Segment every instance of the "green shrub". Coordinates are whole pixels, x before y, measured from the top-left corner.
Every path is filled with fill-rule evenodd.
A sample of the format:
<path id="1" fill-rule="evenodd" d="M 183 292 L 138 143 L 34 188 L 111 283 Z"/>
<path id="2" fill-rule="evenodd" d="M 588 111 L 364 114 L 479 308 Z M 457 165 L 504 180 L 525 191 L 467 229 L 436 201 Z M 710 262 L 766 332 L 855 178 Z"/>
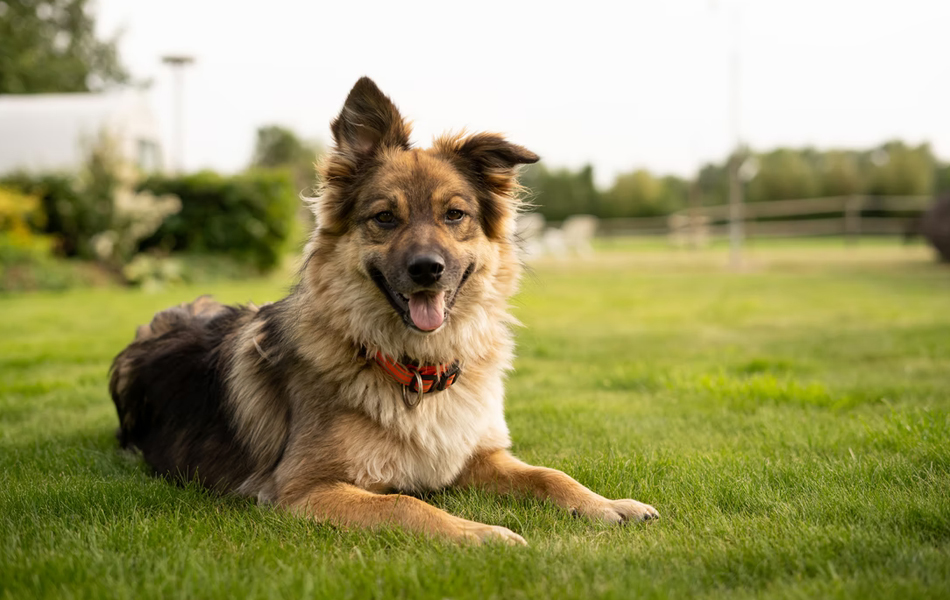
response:
<path id="1" fill-rule="evenodd" d="M 44 215 L 38 198 L 17 191 L 9 187 L 0 187 L 0 291 L 26 289 L 33 287 L 32 282 L 38 269 L 44 271 L 51 261 L 50 254 L 50 238 L 36 233 L 45 223 Z M 42 287 L 61 287 L 54 281 L 52 286 Z M 57 279 L 55 272 L 52 279 Z"/>
<path id="2" fill-rule="evenodd" d="M 36 236 L 27 241 L 20 237 L 5 232 L 0 234 L 0 293 L 39 290 L 61 290 L 88 283 L 89 278 L 70 261 L 55 258 L 51 255 L 49 239 L 41 236 Z"/>
<path id="3" fill-rule="evenodd" d="M 87 285 L 104 274 L 95 272 L 89 264 L 59 259 L 54 256 L 54 237 L 40 233 L 46 227 L 47 218 L 39 197 L 24 194 L 11 187 L 0 186 L 0 293 L 36 290 L 60 290 L 79 285 Z"/>
<path id="4" fill-rule="evenodd" d="M 168 285 L 204 283 L 226 280 L 246 279 L 260 274 L 255 266 L 240 262 L 226 255 L 203 254 L 179 254 L 171 256 L 160 256 L 144 252 L 138 254 L 122 267 L 122 274 L 125 281 L 131 285 L 151 290 L 160 289 Z"/>
<path id="5" fill-rule="evenodd" d="M 156 248 L 166 251 L 186 251 L 190 253 L 224 254 L 262 270 L 270 269 L 278 264 L 292 234 L 298 201 L 290 172 L 286 170 L 272 170 L 256 169 L 234 176 L 227 177 L 208 171 L 176 177 L 156 176 L 145 181 L 139 188 L 159 195 L 173 194 L 181 199 L 182 211 L 168 217 L 155 233 L 140 245 L 141 250 Z"/>
<path id="6" fill-rule="evenodd" d="M 111 194 L 100 190 L 100 186 L 86 186 L 79 177 L 62 174 L 47 174 L 37 175 L 18 173 L 4 178 L 1 183 L 24 194 L 39 197 L 46 217 L 45 224 L 38 231 L 54 236 L 56 240 L 55 250 L 58 254 L 68 257 L 80 257 L 90 259 L 95 257 L 92 242 L 94 236 L 108 228 L 112 220 L 113 204 Z"/>
<path id="7" fill-rule="evenodd" d="M 0 186 L 0 232 L 6 233 L 26 241 L 44 227 L 46 220 L 44 212 L 38 198 L 35 196 L 23 193 L 11 187 Z"/>

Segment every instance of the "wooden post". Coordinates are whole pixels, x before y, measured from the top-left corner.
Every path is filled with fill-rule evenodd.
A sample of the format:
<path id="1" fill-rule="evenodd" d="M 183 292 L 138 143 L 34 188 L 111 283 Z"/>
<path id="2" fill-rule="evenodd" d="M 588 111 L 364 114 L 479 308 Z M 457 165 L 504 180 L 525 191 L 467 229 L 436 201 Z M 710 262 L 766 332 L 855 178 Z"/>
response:
<path id="1" fill-rule="evenodd" d="M 844 223 L 845 228 L 846 242 L 850 245 L 856 244 L 859 239 L 861 231 L 861 213 L 864 198 L 862 196 L 852 195 L 845 200 Z"/>
<path id="2" fill-rule="evenodd" d="M 700 210 L 701 198 L 698 179 L 698 174 L 691 182 L 688 194 L 688 198 L 689 210 L 687 211 L 689 222 L 688 228 L 689 234 L 689 245 L 692 250 L 698 250 L 700 247 Z"/>
<path id="3" fill-rule="evenodd" d="M 742 189 L 742 182 L 738 173 L 740 162 L 737 149 L 730 161 L 729 176 L 729 227 L 730 249 L 730 265 L 733 270 L 741 270 L 743 266 L 742 250 L 744 235 L 743 227 L 744 223 Z"/>

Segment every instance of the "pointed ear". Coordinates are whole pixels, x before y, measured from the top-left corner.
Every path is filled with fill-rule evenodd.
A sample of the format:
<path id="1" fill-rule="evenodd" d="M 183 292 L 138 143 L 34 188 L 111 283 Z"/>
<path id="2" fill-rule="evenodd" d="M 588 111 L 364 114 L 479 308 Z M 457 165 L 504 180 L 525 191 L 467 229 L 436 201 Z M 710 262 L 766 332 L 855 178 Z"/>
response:
<path id="1" fill-rule="evenodd" d="M 350 92 L 338 117 L 332 121 L 331 128 L 337 151 L 355 161 L 373 156 L 381 147 L 409 148 L 410 127 L 403 119 L 393 102 L 367 77 L 362 77 L 356 83 Z"/>
<path id="2" fill-rule="evenodd" d="M 335 144 L 334 149 L 326 155 L 319 168 L 323 186 L 319 200 L 312 203 L 312 209 L 317 219 L 318 227 L 322 230 L 339 234 L 345 230 L 347 219 L 353 207 L 352 186 L 356 185 L 363 166 L 385 148 L 409 149 L 410 128 L 390 99 L 382 93 L 373 81 L 366 76 L 357 81 L 347 97 L 341 112 L 331 123 L 331 130 Z"/>
<path id="3" fill-rule="evenodd" d="M 479 192 L 480 217 L 483 230 L 490 239 L 501 239 L 511 234 L 520 203 L 516 193 L 520 190 L 517 181 L 517 166 L 527 164 L 533 164 L 539 160 L 538 155 L 523 147 L 506 141 L 500 134 L 481 133 L 466 137 L 458 136 L 448 136 L 436 140 L 434 147 L 440 155 L 449 160 L 470 180 Z"/>

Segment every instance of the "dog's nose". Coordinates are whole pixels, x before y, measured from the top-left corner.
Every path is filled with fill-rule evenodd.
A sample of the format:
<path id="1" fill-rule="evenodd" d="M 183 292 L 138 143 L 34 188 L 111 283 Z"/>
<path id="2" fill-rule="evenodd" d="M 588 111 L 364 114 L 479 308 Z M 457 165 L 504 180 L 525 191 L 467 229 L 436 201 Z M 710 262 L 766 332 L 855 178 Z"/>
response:
<path id="1" fill-rule="evenodd" d="M 443 257 L 435 253 L 425 253 L 414 256 L 410 259 L 408 267 L 408 272 L 412 280 L 419 285 L 428 286 L 432 285 L 440 279 L 445 267 L 445 263 Z"/>

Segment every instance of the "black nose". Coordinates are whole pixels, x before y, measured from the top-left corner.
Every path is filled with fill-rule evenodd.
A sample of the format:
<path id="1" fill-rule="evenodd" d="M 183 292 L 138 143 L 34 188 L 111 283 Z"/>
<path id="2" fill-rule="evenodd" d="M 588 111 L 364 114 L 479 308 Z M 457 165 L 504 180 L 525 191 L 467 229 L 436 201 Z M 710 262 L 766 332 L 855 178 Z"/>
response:
<path id="1" fill-rule="evenodd" d="M 423 286 L 429 286 L 434 284 L 440 279 L 445 267 L 444 259 L 439 254 L 433 253 L 419 254 L 411 258 L 408 265 L 408 272 L 411 279 L 416 283 Z"/>

